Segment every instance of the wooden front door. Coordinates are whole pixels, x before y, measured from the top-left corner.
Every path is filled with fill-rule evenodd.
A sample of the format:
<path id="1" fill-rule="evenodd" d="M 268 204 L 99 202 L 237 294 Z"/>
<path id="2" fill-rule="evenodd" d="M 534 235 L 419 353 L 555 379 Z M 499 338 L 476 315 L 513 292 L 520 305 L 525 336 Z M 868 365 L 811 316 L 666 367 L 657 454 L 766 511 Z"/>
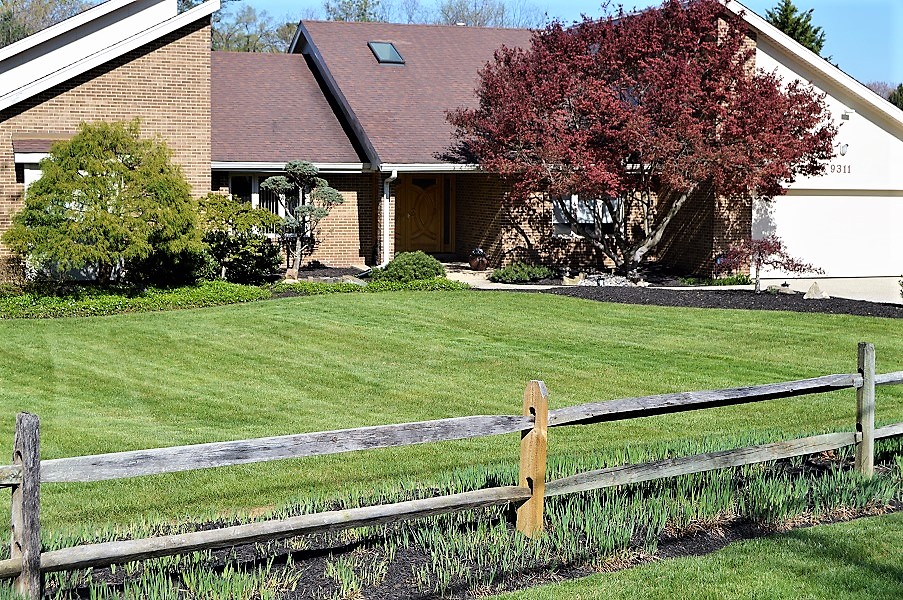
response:
<path id="1" fill-rule="evenodd" d="M 397 229 L 396 246 L 397 252 L 420 251 L 430 253 L 448 252 L 452 250 L 452 236 L 451 232 L 452 216 L 452 200 L 451 178 L 443 175 L 402 175 L 398 193 L 398 202 L 396 216 Z"/>

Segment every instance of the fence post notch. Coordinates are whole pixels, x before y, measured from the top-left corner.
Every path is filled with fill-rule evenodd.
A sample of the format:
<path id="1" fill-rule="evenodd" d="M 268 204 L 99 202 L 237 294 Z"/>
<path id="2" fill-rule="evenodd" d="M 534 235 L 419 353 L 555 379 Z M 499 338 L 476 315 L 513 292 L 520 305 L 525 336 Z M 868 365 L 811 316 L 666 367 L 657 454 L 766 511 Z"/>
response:
<path id="1" fill-rule="evenodd" d="M 39 416 L 29 413 L 18 413 L 16 419 L 13 455 L 13 463 L 22 467 L 22 480 L 20 484 L 13 487 L 11 505 L 11 530 L 12 536 L 10 554 L 11 558 L 22 558 L 22 569 L 14 584 L 14 589 L 27 598 L 37 600 L 41 598 L 43 590 L 43 580 L 40 569 L 41 553 L 40 526 L 40 455 Z"/>
<path id="2" fill-rule="evenodd" d="M 534 424 L 532 429 L 522 433 L 519 476 L 519 486 L 530 488 L 532 496 L 517 509 L 516 529 L 528 537 L 534 537 L 542 531 L 543 519 L 547 454 L 548 395 L 544 382 L 533 379 L 527 386 L 524 393 L 523 414 L 527 416 L 534 416 Z"/>
<path id="3" fill-rule="evenodd" d="M 857 416 L 856 431 L 862 436 L 856 445 L 855 464 L 856 470 L 867 476 L 872 476 L 874 472 L 874 440 L 875 418 L 875 350 L 874 345 L 870 343 L 860 342 L 858 346 L 858 369 L 863 379 L 862 387 L 857 388 Z"/>

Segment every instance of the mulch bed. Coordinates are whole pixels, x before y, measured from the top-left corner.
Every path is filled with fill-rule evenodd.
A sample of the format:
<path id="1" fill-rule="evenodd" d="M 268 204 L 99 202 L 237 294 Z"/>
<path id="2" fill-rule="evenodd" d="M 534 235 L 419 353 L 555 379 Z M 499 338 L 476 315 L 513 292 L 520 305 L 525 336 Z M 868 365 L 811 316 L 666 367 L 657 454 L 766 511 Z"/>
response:
<path id="1" fill-rule="evenodd" d="M 597 301 L 631 304 L 682 307 L 788 311 L 806 313 L 838 314 L 892 318 L 903 318 L 903 305 L 837 298 L 814 300 L 805 300 L 802 294 L 771 293 L 767 292 L 757 293 L 746 290 L 683 289 L 679 290 L 650 287 L 577 286 L 544 290 L 550 293 Z"/>
<path id="2" fill-rule="evenodd" d="M 321 278 L 339 278 L 346 275 L 356 276 L 362 273 L 363 271 L 354 267 L 344 268 L 326 267 L 318 264 L 314 264 L 306 267 L 302 267 L 299 271 L 298 276 L 299 280 L 305 280 L 308 278 L 320 279 Z"/>

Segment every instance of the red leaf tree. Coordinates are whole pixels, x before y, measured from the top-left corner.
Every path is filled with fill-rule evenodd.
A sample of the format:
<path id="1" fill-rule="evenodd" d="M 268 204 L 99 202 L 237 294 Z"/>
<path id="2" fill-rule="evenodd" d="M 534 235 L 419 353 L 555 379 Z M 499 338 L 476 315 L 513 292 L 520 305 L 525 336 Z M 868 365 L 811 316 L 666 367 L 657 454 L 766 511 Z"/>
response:
<path id="1" fill-rule="evenodd" d="M 823 270 L 792 256 L 787 252 L 781 239 L 775 236 L 769 236 L 758 240 L 748 239 L 733 247 L 720 258 L 716 266 L 716 272 L 725 272 L 740 271 L 748 265 L 754 276 L 756 293 L 761 292 L 761 271 L 763 267 L 770 267 L 788 273 L 801 274 L 806 273 L 823 274 Z"/>
<path id="2" fill-rule="evenodd" d="M 622 11 L 601 20 L 587 19 L 568 28 L 555 21 L 534 35 L 529 50 L 501 48 L 480 73 L 477 108 L 449 112 L 448 119 L 456 127 L 457 153 L 478 161 L 484 169 L 502 174 L 511 185 L 513 202 L 529 202 L 539 192 L 555 204 L 577 233 L 590 240 L 623 271 L 636 267 L 659 243 L 676 214 L 700 185 L 711 182 L 719 194 L 732 199 L 771 198 L 784 192 L 783 185 L 798 176 L 822 174 L 836 132 L 822 97 L 800 82 L 783 83 L 776 75 L 751 69 L 754 51 L 746 43 L 746 27 L 741 17 L 727 12 L 718 0 L 668 0 L 660 7 L 629 15 Z M 604 215 L 613 220 L 614 231 L 582 226 L 570 204 L 560 200 L 573 194 L 592 199 L 597 223 Z"/>

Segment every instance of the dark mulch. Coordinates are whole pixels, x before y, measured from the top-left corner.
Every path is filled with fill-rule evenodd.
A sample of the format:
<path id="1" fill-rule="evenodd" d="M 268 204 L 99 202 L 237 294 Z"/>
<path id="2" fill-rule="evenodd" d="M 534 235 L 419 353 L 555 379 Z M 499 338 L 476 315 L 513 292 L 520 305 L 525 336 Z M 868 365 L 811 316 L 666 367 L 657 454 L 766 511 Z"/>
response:
<path id="1" fill-rule="evenodd" d="M 301 281 L 308 278 L 320 279 L 321 278 L 339 278 L 346 275 L 356 276 L 363 272 L 361 269 L 351 267 L 347 268 L 340 268 L 328 267 L 318 264 L 314 264 L 306 267 L 303 267 L 299 270 L 298 277 Z"/>
<path id="2" fill-rule="evenodd" d="M 550 293 L 597 301 L 644 305 L 702 308 L 717 308 L 751 310 L 773 310 L 809 313 L 839 314 L 893 318 L 903 318 L 903 305 L 871 302 L 839 298 L 816 300 L 805 300 L 802 294 L 791 294 L 762 292 L 758 294 L 752 291 L 742 290 L 685 289 L 678 290 L 649 287 L 616 287 L 612 286 L 592 287 L 577 286 L 546 290 Z"/>

